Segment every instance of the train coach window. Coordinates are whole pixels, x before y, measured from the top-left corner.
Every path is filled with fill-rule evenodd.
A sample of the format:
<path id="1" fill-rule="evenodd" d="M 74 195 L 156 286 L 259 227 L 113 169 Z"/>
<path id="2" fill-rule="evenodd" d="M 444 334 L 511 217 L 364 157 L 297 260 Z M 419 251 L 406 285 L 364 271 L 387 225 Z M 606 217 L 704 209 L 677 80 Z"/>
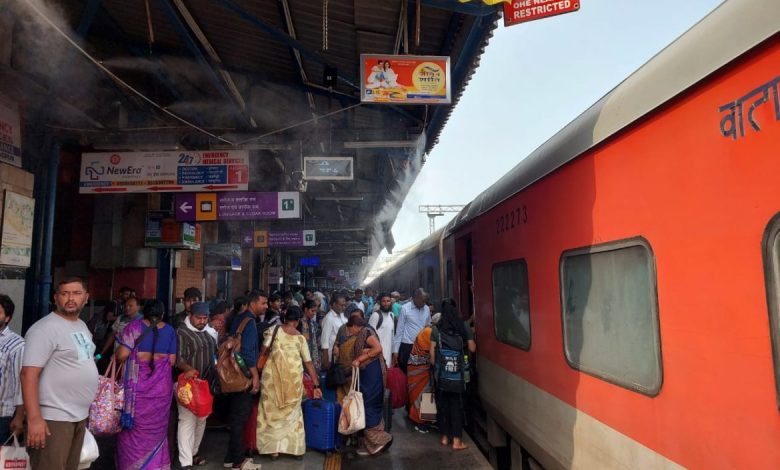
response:
<path id="1" fill-rule="evenodd" d="M 770 332 L 773 354 L 777 405 L 780 409 L 780 214 L 777 214 L 769 223 L 764 235 L 763 246 L 763 253 L 767 298 L 769 310 Z"/>
<path id="2" fill-rule="evenodd" d="M 521 259 L 494 265 L 492 271 L 494 327 L 496 338 L 500 341 L 520 348 L 527 351 L 531 345 L 530 317 L 528 275 L 527 262 Z"/>
<path id="3" fill-rule="evenodd" d="M 646 240 L 639 238 L 563 252 L 560 268 L 564 343 L 565 354 L 570 366 L 624 387 L 652 396 L 660 392 L 662 375 L 654 256 Z"/>

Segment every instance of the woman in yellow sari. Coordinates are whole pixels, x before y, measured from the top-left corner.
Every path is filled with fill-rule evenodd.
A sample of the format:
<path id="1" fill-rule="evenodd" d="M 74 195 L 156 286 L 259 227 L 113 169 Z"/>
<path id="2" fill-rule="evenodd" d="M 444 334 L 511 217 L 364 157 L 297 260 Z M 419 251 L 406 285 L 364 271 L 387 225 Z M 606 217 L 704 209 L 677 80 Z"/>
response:
<path id="1" fill-rule="evenodd" d="M 303 456 L 306 450 L 303 418 L 301 404 L 303 393 L 303 365 L 314 382 L 314 398 L 322 399 L 316 372 L 313 367 L 306 339 L 296 330 L 303 315 L 300 307 L 290 306 L 287 311 L 284 324 L 266 330 L 264 335 L 263 352 L 270 347 L 270 355 L 261 375 L 261 397 L 257 417 L 257 447 L 259 455 L 270 454 L 273 459 L 281 453 L 297 456 Z"/>

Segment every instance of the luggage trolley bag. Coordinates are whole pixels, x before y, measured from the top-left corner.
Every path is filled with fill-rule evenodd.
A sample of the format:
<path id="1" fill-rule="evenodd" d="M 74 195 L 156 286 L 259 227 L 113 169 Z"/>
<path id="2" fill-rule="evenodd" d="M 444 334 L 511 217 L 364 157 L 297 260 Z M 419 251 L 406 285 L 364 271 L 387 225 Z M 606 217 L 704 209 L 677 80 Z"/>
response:
<path id="1" fill-rule="evenodd" d="M 401 369 L 397 367 L 387 368 L 387 388 L 391 390 L 392 394 L 393 408 L 401 408 L 406 406 L 407 402 L 407 381 L 406 377 Z"/>
<path id="2" fill-rule="evenodd" d="M 321 451 L 332 451 L 339 447 L 341 441 L 337 431 L 339 418 L 341 411 L 341 407 L 338 403 L 322 400 L 307 400 L 303 404 L 305 439 L 307 447 Z"/>

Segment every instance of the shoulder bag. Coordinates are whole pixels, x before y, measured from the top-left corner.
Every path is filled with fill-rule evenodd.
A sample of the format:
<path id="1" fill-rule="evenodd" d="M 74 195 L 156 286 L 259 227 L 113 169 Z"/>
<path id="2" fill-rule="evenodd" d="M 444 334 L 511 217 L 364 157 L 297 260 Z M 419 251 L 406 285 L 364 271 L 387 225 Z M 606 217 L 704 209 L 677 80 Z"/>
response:
<path id="1" fill-rule="evenodd" d="M 359 367 L 353 367 L 352 372 L 352 381 L 350 390 L 344 399 L 338 425 L 338 430 L 340 434 L 349 435 L 365 429 L 365 412 L 363 398 L 362 394 L 359 390 L 360 386 L 360 381 L 359 377 L 360 373 Z"/>

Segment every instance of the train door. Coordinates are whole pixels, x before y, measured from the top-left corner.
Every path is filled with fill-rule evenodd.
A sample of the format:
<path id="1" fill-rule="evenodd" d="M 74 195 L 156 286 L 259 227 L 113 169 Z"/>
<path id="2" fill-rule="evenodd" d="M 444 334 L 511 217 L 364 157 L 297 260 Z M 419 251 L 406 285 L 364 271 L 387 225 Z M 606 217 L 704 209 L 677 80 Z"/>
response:
<path id="1" fill-rule="evenodd" d="M 472 237 L 470 235 L 456 240 L 457 279 L 456 278 L 458 301 L 458 306 L 461 310 L 468 318 L 472 318 L 475 312 L 474 307 L 473 280 L 473 256 Z"/>

